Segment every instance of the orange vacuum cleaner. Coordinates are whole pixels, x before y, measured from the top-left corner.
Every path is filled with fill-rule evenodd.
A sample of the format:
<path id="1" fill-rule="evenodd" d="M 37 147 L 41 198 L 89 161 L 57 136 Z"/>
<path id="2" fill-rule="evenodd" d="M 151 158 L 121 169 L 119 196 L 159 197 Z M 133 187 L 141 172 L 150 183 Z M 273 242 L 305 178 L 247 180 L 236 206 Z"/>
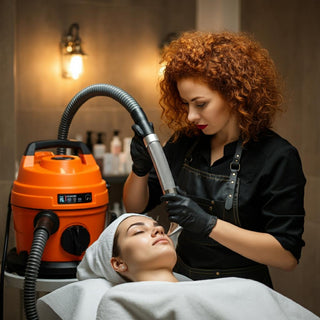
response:
<path id="1" fill-rule="evenodd" d="M 76 266 L 75 262 L 80 261 L 84 252 L 88 246 L 96 240 L 104 228 L 108 201 L 108 193 L 105 182 L 102 178 L 99 168 L 86 145 L 80 142 L 52 140 L 54 141 L 40 141 L 29 144 L 21 161 L 18 177 L 14 182 L 11 194 L 11 200 L 16 239 L 16 245 L 17 253 L 26 252 L 30 253 L 30 250 L 34 236 L 32 231 L 42 216 L 49 217 L 52 211 L 52 222 L 44 222 L 56 224 L 55 231 L 47 241 L 42 257 L 42 267 L 39 272 L 46 277 L 58 276 L 62 278 L 64 273 L 70 276 L 69 269 Z M 65 147 L 79 150 L 79 155 L 56 155 L 52 152 L 35 152 L 39 149 L 51 148 L 54 147 Z"/>

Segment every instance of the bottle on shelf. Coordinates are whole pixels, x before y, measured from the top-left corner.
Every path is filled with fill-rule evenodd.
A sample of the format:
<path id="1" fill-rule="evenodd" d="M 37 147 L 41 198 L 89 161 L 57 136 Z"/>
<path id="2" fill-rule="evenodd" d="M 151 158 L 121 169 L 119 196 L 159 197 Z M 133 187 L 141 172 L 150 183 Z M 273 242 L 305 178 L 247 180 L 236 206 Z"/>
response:
<path id="1" fill-rule="evenodd" d="M 130 148 L 132 137 L 125 137 L 123 140 L 123 151 L 122 155 L 123 159 L 123 168 L 124 174 L 129 174 L 131 170 L 132 166 L 132 160 L 130 152 Z"/>
<path id="2" fill-rule="evenodd" d="M 86 144 L 90 151 L 92 152 L 93 148 L 92 141 L 92 131 L 87 131 L 86 134 Z"/>
<path id="3" fill-rule="evenodd" d="M 118 156 L 121 152 L 122 148 L 122 143 L 119 137 L 119 130 L 114 130 L 112 139 L 110 145 L 110 150 L 112 154 L 117 154 Z"/>
<path id="4" fill-rule="evenodd" d="M 103 144 L 103 139 L 104 133 L 102 132 L 98 132 L 97 136 L 97 140 L 96 142 L 93 146 L 93 155 L 96 161 L 100 168 L 101 172 L 103 172 L 103 161 L 104 155 L 106 151 L 106 147 L 104 143 Z"/>
<path id="5" fill-rule="evenodd" d="M 122 150 L 122 142 L 119 137 L 119 130 L 114 130 L 112 139 L 110 145 L 110 149 L 112 156 L 112 174 L 115 175 L 119 175 L 120 173 L 119 166 L 120 168 L 120 154 Z"/>

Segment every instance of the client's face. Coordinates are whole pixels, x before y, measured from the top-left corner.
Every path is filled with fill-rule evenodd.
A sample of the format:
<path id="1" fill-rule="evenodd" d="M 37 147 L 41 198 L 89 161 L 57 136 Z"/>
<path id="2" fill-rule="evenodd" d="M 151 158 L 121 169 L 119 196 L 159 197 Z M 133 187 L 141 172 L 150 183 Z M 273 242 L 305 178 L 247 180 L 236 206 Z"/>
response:
<path id="1" fill-rule="evenodd" d="M 156 221 L 150 218 L 141 216 L 133 216 L 124 220 L 118 227 L 118 237 L 117 241 L 120 252 L 119 257 L 119 270 L 115 271 L 126 271 L 128 276 L 133 275 L 138 272 L 150 271 L 163 268 L 172 270 L 176 262 L 176 254 L 174 246 L 170 238 L 165 233 L 163 227 L 159 225 Z"/>

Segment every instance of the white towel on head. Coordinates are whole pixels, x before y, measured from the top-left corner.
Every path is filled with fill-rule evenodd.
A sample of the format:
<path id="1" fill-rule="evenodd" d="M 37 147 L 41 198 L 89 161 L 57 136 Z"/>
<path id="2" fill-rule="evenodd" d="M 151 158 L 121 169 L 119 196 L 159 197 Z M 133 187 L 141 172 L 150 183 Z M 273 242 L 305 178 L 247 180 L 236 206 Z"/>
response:
<path id="1" fill-rule="evenodd" d="M 121 222 L 129 217 L 134 216 L 142 216 L 139 214 L 131 213 L 127 213 L 120 216 L 114 221 L 104 230 L 96 241 L 87 249 L 85 254 L 77 269 L 77 279 L 82 280 L 97 278 L 103 278 L 105 279 L 114 285 L 126 282 L 112 267 L 110 261 L 112 257 L 112 253 L 114 238 L 116 231 L 118 227 Z M 143 215 L 144 217 L 148 216 Z"/>

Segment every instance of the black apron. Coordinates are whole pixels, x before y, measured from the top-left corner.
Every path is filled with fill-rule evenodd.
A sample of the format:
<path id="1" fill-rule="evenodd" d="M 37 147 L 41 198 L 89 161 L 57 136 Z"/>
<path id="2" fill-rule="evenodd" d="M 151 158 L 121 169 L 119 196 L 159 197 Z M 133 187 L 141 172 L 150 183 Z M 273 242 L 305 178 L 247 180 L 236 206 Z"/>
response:
<path id="1" fill-rule="evenodd" d="M 185 275 L 194 280 L 214 279 L 224 277 L 236 277 L 252 279 L 263 283 L 272 288 L 272 283 L 267 266 L 252 261 L 223 246 L 216 241 L 208 237 L 183 230 L 179 237 L 177 249 L 178 259 L 174 271 Z M 187 194 L 192 199 L 204 210 L 209 214 L 215 215 L 220 219 L 241 227 L 241 222 L 239 218 L 238 206 L 239 188 L 240 182 L 238 176 L 242 151 L 242 142 L 240 139 L 237 144 L 236 150 L 233 160 L 230 164 L 230 176 L 218 175 L 212 174 L 192 167 L 192 153 L 198 142 L 197 140 L 187 152 L 181 171 L 178 178 L 178 184 Z"/>

